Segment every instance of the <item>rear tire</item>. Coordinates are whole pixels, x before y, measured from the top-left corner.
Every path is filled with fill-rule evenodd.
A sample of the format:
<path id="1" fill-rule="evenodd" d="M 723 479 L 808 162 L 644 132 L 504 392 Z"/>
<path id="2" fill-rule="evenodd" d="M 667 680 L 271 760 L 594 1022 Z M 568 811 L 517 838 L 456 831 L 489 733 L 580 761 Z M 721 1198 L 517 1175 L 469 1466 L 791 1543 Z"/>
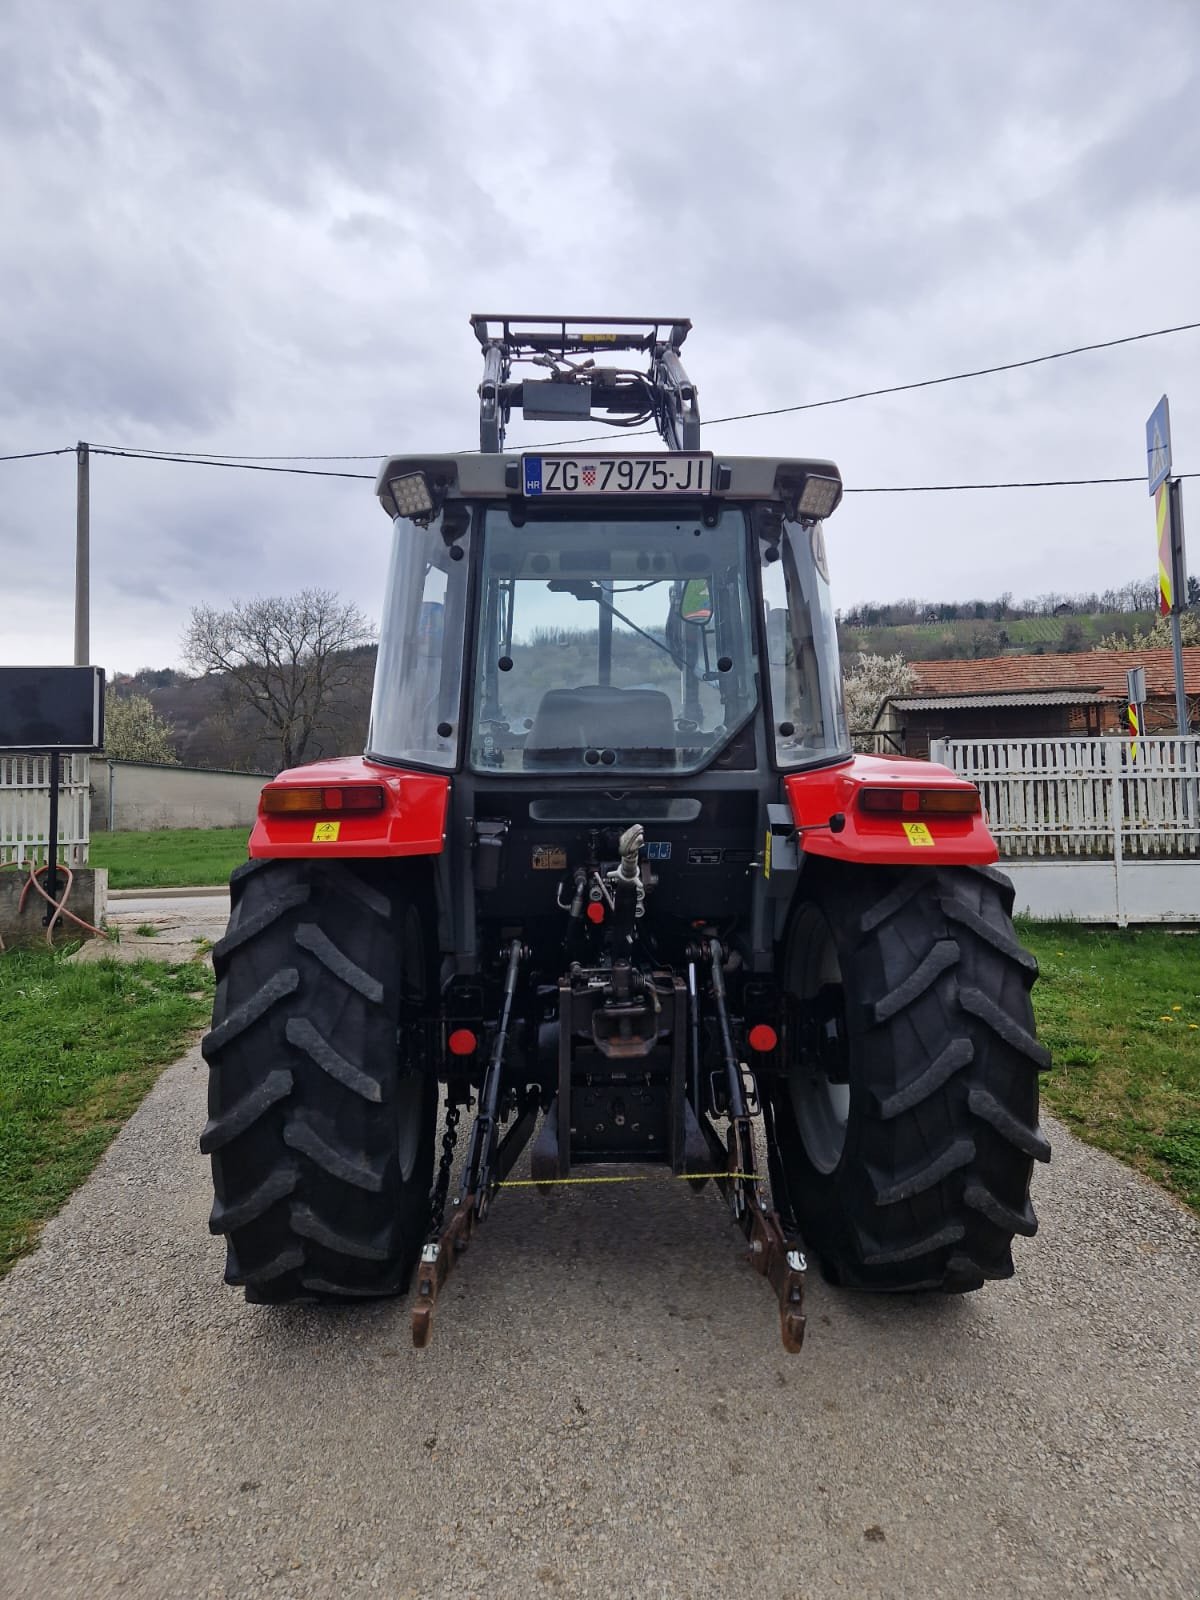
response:
<path id="1" fill-rule="evenodd" d="M 209 1118 L 199 1145 L 211 1157 L 215 1199 L 209 1227 L 227 1238 L 226 1282 L 243 1286 L 250 1302 L 391 1295 L 405 1290 L 428 1224 L 437 1098 L 437 1077 L 400 1053 L 401 1027 L 425 1013 L 430 995 L 427 920 L 418 880 L 348 862 L 250 861 L 231 877 L 231 922 L 213 954 L 218 985 L 211 1030 L 201 1047 L 210 1067 Z"/>
<path id="2" fill-rule="evenodd" d="M 1034 958 L 1020 947 L 1011 923 L 1012 888 L 1005 876 L 989 868 L 868 869 L 821 863 L 808 868 L 784 947 L 782 976 L 792 1002 L 782 1044 L 786 1070 L 771 1089 L 778 1141 L 789 1194 L 804 1235 L 832 1282 L 879 1292 L 934 1289 L 963 1293 L 1012 1274 L 1011 1239 L 1037 1231 L 1028 1189 L 1034 1160 L 1049 1161 L 1050 1147 L 1038 1125 L 1038 1073 L 1049 1066 L 1049 1054 L 1036 1040 L 1029 991 L 1038 971 Z"/>

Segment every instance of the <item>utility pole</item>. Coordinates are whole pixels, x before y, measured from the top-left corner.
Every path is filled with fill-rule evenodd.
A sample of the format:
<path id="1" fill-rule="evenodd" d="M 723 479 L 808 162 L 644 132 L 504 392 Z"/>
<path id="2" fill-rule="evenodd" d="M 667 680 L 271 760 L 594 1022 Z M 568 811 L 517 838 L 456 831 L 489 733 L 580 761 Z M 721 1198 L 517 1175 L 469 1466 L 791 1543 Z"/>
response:
<path id="1" fill-rule="evenodd" d="M 1172 456 L 1168 397 L 1164 394 L 1146 422 L 1146 440 L 1149 493 L 1154 498 L 1158 553 L 1159 612 L 1170 619 L 1173 655 L 1178 736 L 1183 739 L 1189 732 L 1182 652 L 1180 615 L 1186 598 L 1187 576 L 1183 529 L 1181 480 L 1171 476 Z"/>
<path id="2" fill-rule="evenodd" d="M 81 440 L 76 446 L 77 464 L 77 495 L 74 642 L 74 664 L 88 666 L 90 654 L 90 473 L 89 445 Z"/>
<path id="3" fill-rule="evenodd" d="M 1186 737 L 1189 732 L 1188 714 L 1182 651 L 1181 624 L 1181 613 L 1186 597 L 1187 578 L 1184 540 L 1181 481 L 1178 477 L 1169 480 L 1169 519 L 1173 575 L 1174 581 L 1170 617 L 1174 666 L 1177 725 L 1179 736 Z"/>

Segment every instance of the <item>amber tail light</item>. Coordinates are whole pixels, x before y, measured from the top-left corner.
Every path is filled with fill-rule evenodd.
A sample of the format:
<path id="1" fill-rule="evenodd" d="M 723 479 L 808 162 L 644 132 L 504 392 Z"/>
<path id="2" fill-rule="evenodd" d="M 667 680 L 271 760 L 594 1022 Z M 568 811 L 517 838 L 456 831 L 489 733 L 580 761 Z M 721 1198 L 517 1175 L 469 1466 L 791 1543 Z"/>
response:
<path id="1" fill-rule="evenodd" d="M 263 790 L 260 802 L 261 812 L 266 815 L 297 815 L 367 813 L 382 810 L 385 803 L 385 788 L 379 784 L 339 784 L 327 786 L 285 785 L 269 786 Z"/>
<path id="2" fill-rule="evenodd" d="M 857 803 L 859 809 L 866 813 L 880 815 L 925 815 L 964 816 L 977 815 L 981 812 L 980 792 L 975 788 L 952 788 L 924 789 L 890 786 L 886 788 L 865 788 L 859 791 Z"/>

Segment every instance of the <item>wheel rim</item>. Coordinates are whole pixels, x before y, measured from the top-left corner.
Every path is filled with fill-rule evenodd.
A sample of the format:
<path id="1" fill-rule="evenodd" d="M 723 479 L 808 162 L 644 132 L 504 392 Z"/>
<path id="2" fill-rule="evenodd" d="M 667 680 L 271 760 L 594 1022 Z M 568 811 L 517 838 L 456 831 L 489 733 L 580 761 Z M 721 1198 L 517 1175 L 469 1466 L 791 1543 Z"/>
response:
<path id="1" fill-rule="evenodd" d="M 406 1070 L 402 1062 L 396 1086 L 397 1151 L 402 1183 L 409 1183 L 414 1172 L 421 1144 L 424 1107 L 427 1085 L 423 1072 Z M 403 1019 L 420 1012 L 426 997 L 426 976 L 421 922 L 415 908 L 408 906 L 405 913 L 401 947 L 400 987 Z"/>
<path id="2" fill-rule="evenodd" d="M 788 1091 L 795 1122 L 809 1160 L 820 1173 L 828 1174 L 838 1166 L 845 1148 L 850 1096 L 846 1067 L 846 1049 L 842 974 L 829 924 L 815 905 L 801 906 L 789 944 L 787 988 L 799 1010 L 791 1052 Z"/>

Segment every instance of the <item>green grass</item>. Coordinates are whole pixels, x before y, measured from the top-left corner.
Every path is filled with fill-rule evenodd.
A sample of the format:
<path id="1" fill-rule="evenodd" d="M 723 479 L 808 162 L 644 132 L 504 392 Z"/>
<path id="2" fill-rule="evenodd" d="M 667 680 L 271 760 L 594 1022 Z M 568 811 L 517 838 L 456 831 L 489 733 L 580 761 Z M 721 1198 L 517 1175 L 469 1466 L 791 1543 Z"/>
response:
<path id="1" fill-rule="evenodd" d="M 17 950 L 0 954 L 0 1276 L 35 1245 L 39 1227 L 90 1173 L 107 1146 L 155 1080 L 161 1067 L 179 1056 L 210 1011 L 213 982 L 210 968 L 197 962 L 171 967 L 154 962 L 70 964 L 59 951 Z"/>
<path id="2" fill-rule="evenodd" d="M 1054 1054 L 1054 1069 L 1041 1079 L 1046 1106 L 1080 1137 L 1114 1155 L 1166 1187 L 1200 1213 L 1200 936 L 1176 935 L 1160 930 L 1092 930 L 1075 925 L 1023 923 L 1019 934 L 1040 960 L 1041 976 L 1033 991 L 1040 1038 Z"/>
<path id="3" fill-rule="evenodd" d="M 181 887 L 226 884 L 233 869 L 247 857 L 248 828 L 222 828 L 218 829 L 172 829 L 143 832 L 93 833 L 90 846 L 89 865 L 109 869 L 109 888 Z"/>

